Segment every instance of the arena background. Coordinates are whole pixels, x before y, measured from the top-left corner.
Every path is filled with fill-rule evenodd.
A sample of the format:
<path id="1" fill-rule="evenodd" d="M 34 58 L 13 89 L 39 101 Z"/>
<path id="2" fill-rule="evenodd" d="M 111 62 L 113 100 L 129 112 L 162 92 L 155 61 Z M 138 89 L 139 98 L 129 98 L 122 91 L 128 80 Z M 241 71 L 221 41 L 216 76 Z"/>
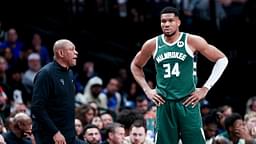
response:
<path id="1" fill-rule="evenodd" d="M 81 63 L 88 60 L 93 60 L 96 64 L 96 71 L 106 80 L 111 76 L 117 72 L 117 69 L 123 67 L 128 68 L 132 58 L 145 40 L 161 32 L 159 23 L 158 10 L 164 6 L 160 5 L 155 6 L 156 10 L 154 12 L 143 5 L 140 0 L 134 2 L 138 9 L 142 9 L 151 14 L 143 22 L 135 23 L 129 18 L 121 18 L 116 14 L 117 8 L 112 0 L 105 1 L 104 7 L 106 11 L 101 13 L 98 12 L 94 0 L 86 0 L 82 3 L 77 2 L 75 4 L 68 0 L 36 0 L 32 1 L 12 0 L 0 0 L 0 18 L 4 23 L 3 27 L 7 29 L 10 27 L 15 27 L 23 41 L 27 41 L 31 38 L 31 34 L 36 31 L 41 33 L 45 44 L 52 49 L 53 42 L 59 38 L 69 38 L 75 43 L 79 52 L 79 65 L 73 69 L 79 71 L 81 68 Z M 214 107 L 222 104 L 231 104 L 235 109 L 235 111 L 244 112 L 245 104 L 247 99 L 252 96 L 256 96 L 256 76 L 255 31 L 255 20 L 256 8 L 254 0 L 250 0 L 242 6 L 234 2 L 232 8 L 227 8 L 230 14 L 223 24 L 220 30 L 217 32 L 211 29 L 201 34 L 210 42 L 215 45 L 227 55 L 230 61 L 226 71 L 218 82 L 206 97 Z M 201 85 L 209 75 L 213 65 L 203 58 L 199 57 L 198 67 L 199 85 Z M 148 77 L 154 78 L 154 66 L 151 61 L 146 67 L 146 73 Z M 192 33 L 194 28 L 190 29 L 182 24 L 181 30 L 185 30 Z M 75 6 L 82 11 L 72 12 L 72 6 Z"/>

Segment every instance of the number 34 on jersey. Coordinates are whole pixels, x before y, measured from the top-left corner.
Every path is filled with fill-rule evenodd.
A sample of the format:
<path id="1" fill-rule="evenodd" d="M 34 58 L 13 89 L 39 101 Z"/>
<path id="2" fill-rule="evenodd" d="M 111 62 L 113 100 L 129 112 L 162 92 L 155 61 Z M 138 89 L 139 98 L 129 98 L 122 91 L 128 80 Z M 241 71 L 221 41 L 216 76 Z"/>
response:
<path id="1" fill-rule="evenodd" d="M 180 73 L 179 67 L 179 63 L 175 63 L 172 68 L 171 65 L 167 63 L 168 64 L 163 64 L 164 72 L 164 78 L 171 78 L 169 77 L 174 76 L 179 77 Z"/>

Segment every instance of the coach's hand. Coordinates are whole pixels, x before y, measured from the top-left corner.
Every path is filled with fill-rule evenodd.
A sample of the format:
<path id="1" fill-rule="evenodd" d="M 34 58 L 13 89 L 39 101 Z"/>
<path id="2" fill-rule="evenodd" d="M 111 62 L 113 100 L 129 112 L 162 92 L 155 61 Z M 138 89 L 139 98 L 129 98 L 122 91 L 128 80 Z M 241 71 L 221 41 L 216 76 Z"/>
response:
<path id="1" fill-rule="evenodd" d="M 53 137 L 55 144 L 66 144 L 65 137 L 58 131 Z"/>
<path id="2" fill-rule="evenodd" d="M 145 93 L 149 99 L 153 101 L 153 102 L 156 106 L 160 106 L 160 105 L 165 103 L 164 99 L 159 95 L 157 94 L 155 89 L 149 89 L 145 91 Z"/>
<path id="3" fill-rule="evenodd" d="M 204 98 L 205 98 L 205 97 L 207 94 L 209 90 L 205 87 L 201 87 L 203 88 L 197 88 L 192 94 L 191 92 L 191 96 L 186 99 L 183 103 L 186 107 L 187 106 L 192 105 L 192 107 L 195 107 L 198 102 Z"/>

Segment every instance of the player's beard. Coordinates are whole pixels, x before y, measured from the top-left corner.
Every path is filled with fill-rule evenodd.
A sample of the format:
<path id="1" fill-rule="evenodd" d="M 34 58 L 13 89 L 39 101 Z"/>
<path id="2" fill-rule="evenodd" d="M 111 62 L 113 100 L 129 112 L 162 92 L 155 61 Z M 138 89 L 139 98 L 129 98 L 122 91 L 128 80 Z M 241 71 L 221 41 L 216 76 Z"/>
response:
<path id="1" fill-rule="evenodd" d="M 166 37 L 171 37 L 176 34 L 177 30 L 173 31 L 175 32 L 169 33 L 166 32 L 164 33 Z"/>

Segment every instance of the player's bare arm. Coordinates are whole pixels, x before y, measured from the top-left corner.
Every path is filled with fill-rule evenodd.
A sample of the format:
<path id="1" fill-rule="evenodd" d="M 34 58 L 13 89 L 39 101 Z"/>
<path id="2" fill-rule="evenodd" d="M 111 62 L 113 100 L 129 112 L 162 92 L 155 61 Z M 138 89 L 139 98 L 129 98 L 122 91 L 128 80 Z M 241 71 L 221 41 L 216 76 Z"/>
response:
<path id="1" fill-rule="evenodd" d="M 206 40 L 199 36 L 191 35 L 189 35 L 188 40 L 188 44 L 192 51 L 194 52 L 198 52 L 204 56 L 209 60 L 212 62 L 215 62 L 215 64 L 211 74 L 209 78 L 206 82 L 202 88 L 199 88 L 194 91 L 191 95 L 184 103 L 186 106 L 190 105 L 190 104 L 194 106 L 202 99 L 206 96 L 211 87 L 215 84 L 222 74 L 228 63 L 228 61 L 224 53 L 222 52 L 214 46 L 210 44 L 207 43 Z"/>
<path id="2" fill-rule="evenodd" d="M 204 56 L 209 60 L 213 62 L 215 62 L 219 59 L 225 57 L 224 53 L 222 52 L 214 46 L 208 43 L 207 42 L 205 39 L 199 36 L 193 35 L 190 34 L 188 37 L 188 44 L 191 49 L 195 52 L 196 51 L 203 55 Z"/>
<path id="3" fill-rule="evenodd" d="M 144 43 L 141 49 L 136 55 L 132 61 L 131 64 L 131 71 L 135 79 L 142 88 L 149 99 L 150 99 L 157 105 L 163 104 L 164 102 L 164 101 L 161 96 L 157 95 L 155 90 L 151 89 L 146 81 L 145 76 L 143 69 L 143 68 L 152 56 L 155 50 L 156 42 L 155 38 L 149 40 Z"/>

